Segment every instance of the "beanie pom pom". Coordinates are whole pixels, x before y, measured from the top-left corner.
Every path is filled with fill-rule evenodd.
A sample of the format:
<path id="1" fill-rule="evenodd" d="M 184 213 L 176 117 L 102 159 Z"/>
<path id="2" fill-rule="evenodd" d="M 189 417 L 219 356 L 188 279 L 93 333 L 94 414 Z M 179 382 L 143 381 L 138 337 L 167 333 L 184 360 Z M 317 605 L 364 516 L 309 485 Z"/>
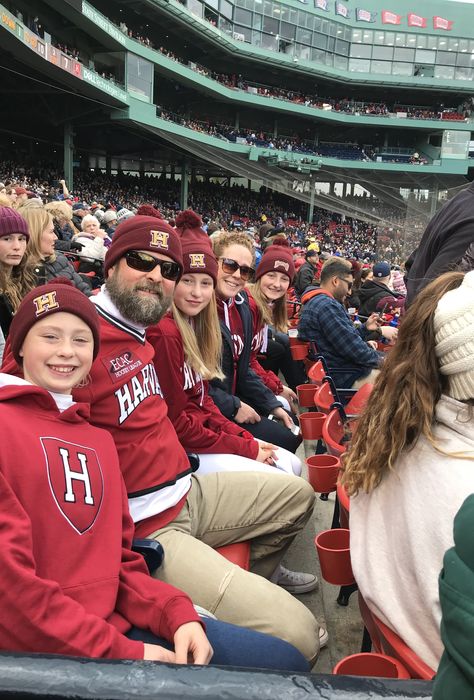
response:
<path id="1" fill-rule="evenodd" d="M 193 228 L 197 228 L 202 226 L 202 220 L 200 216 L 195 212 L 191 209 L 187 209 L 187 210 L 180 212 L 176 218 L 176 228 L 180 229 Z"/>
<path id="2" fill-rule="evenodd" d="M 271 246 L 280 246 L 284 247 L 289 248 L 289 243 L 287 239 L 279 238 L 278 238 L 272 242 Z"/>
<path id="3" fill-rule="evenodd" d="M 142 204 L 137 211 L 137 215 L 152 216 L 161 219 L 163 218 L 161 212 L 153 206 L 149 204 Z"/>

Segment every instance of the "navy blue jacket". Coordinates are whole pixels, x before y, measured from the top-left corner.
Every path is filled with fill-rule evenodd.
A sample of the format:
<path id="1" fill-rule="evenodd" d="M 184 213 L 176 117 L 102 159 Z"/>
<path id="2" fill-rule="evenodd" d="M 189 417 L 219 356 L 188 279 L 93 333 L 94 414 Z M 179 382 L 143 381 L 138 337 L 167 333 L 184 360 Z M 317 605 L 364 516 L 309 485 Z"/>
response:
<path id="1" fill-rule="evenodd" d="M 231 420 L 240 408 L 241 400 L 250 405 L 261 415 L 267 415 L 276 408 L 281 407 L 280 403 L 273 393 L 265 385 L 255 372 L 249 368 L 253 329 L 251 312 L 248 303 L 248 297 L 244 291 L 237 295 L 235 300 L 242 322 L 243 330 L 244 346 L 237 364 L 236 395 L 233 394 L 234 376 L 233 344 L 230 330 L 223 321 L 220 322 L 223 342 L 222 359 L 222 370 L 226 376 L 222 380 L 214 379 L 210 381 L 209 393 L 223 415 Z"/>

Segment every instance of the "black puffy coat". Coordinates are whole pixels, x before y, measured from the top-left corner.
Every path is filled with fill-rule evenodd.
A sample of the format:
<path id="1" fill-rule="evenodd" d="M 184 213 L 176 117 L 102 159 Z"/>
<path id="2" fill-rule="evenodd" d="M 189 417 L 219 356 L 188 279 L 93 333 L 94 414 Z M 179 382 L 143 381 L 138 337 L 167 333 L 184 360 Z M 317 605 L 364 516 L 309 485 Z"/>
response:
<path id="1" fill-rule="evenodd" d="M 68 279 L 74 284 L 74 286 L 88 296 L 92 293 L 91 287 L 86 280 L 77 273 L 74 268 L 64 255 L 57 254 L 54 261 L 46 260 L 35 266 L 34 271 L 37 281 L 37 286 L 44 284 L 54 278 L 61 277 Z"/>

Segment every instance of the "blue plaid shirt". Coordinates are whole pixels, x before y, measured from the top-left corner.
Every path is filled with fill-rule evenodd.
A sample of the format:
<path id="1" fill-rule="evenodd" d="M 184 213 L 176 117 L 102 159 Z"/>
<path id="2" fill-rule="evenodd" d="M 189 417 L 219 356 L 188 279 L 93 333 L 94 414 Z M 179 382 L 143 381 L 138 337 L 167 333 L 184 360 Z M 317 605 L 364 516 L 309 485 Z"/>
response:
<path id="1" fill-rule="evenodd" d="M 337 373 L 338 386 L 350 386 L 356 379 L 369 373 L 372 368 L 377 368 L 383 360 L 379 353 L 366 344 L 364 340 L 368 333 L 364 325 L 356 330 L 342 304 L 326 294 L 319 294 L 311 299 L 304 305 L 298 327 L 299 337 L 316 343 L 318 353 L 324 357 L 329 368 L 347 369 L 347 376 Z"/>

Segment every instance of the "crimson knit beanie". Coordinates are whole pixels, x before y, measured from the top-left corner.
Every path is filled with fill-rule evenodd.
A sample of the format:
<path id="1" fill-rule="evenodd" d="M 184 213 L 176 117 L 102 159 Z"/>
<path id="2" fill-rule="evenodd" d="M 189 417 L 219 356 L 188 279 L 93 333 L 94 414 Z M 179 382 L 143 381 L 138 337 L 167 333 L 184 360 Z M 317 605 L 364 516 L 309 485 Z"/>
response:
<path id="1" fill-rule="evenodd" d="M 12 353 L 17 363 L 21 365 L 20 351 L 27 333 L 34 324 L 42 319 L 55 313 L 64 312 L 70 313 L 82 319 L 91 330 L 94 342 L 94 349 L 93 354 L 94 360 L 98 353 L 100 345 L 99 318 L 94 304 L 66 278 L 57 278 L 44 285 L 33 288 L 24 298 L 13 318 L 9 332 L 9 337 Z"/>
<path id="2" fill-rule="evenodd" d="M 128 251 L 137 250 L 154 252 L 163 254 L 183 266 L 181 243 L 178 235 L 173 228 L 163 220 L 155 217 L 137 215 L 122 223 L 116 228 L 111 244 L 105 256 L 104 271 L 106 279 L 108 275 L 108 270 L 124 256 Z"/>
<path id="3" fill-rule="evenodd" d="M 255 276 L 256 281 L 269 272 L 276 271 L 288 276 L 291 283 L 295 275 L 295 269 L 292 252 L 289 247 L 287 241 L 283 239 L 277 239 L 266 249 L 257 268 Z"/>
<path id="4" fill-rule="evenodd" d="M 20 234 L 25 235 L 28 240 L 29 238 L 29 231 L 27 222 L 17 211 L 10 207 L 0 206 L 0 236 L 6 236 L 10 234 Z"/>
<path id="5" fill-rule="evenodd" d="M 163 217 L 160 211 L 150 204 L 142 204 L 137 210 L 136 214 L 146 216 L 153 216 L 157 218 L 162 219 Z"/>
<path id="6" fill-rule="evenodd" d="M 192 210 L 189 209 L 180 213 L 176 219 L 176 228 L 181 238 L 181 242 L 183 253 L 183 264 L 184 270 L 183 274 L 198 273 L 208 274 L 213 280 L 215 288 L 217 282 L 218 264 L 215 256 L 208 236 L 202 228 L 202 222 L 201 217 Z"/>

